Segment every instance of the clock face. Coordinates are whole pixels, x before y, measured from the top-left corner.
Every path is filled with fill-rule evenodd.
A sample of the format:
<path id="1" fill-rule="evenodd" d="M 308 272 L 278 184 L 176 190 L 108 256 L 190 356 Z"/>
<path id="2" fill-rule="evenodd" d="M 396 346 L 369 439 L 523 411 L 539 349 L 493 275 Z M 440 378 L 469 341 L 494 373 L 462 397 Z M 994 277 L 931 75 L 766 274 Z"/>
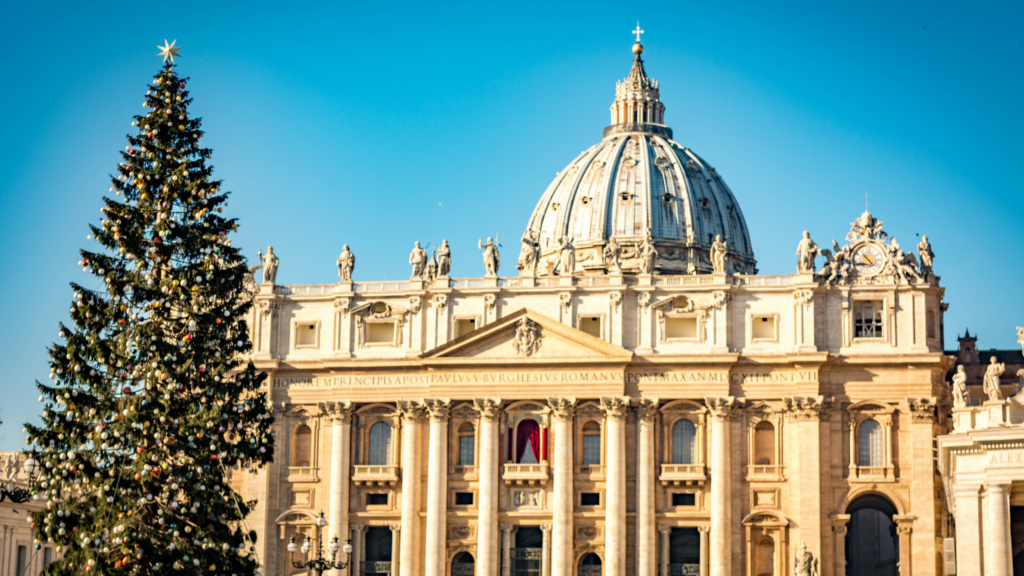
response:
<path id="1" fill-rule="evenodd" d="M 885 262 L 885 257 L 883 251 L 876 245 L 869 243 L 856 249 L 853 255 L 853 266 L 857 273 L 861 275 L 872 275 L 880 272 Z"/>

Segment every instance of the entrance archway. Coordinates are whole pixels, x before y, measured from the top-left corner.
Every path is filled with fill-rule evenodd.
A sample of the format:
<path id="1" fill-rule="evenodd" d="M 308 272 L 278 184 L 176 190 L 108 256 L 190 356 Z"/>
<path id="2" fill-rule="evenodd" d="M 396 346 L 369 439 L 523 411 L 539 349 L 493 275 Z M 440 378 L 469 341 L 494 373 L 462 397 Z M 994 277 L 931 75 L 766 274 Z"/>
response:
<path id="1" fill-rule="evenodd" d="M 473 576 L 475 572 L 475 561 L 473 556 L 468 552 L 461 552 L 452 559 L 451 572 L 450 571 L 451 576 Z"/>
<path id="2" fill-rule="evenodd" d="M 892 517 L 897 513 L 897 509 L 889 499 L 879 494 L 871 493 L 856 498 L 847 508 L 850 519 L 846 542 L 847 576 L 898 576 L 899 546 L 896 524 Z"/>
<path id="3" fill-rule="evenodd" d="M 594 553 L 588 553 L 581 558 L 579 562 L 577 574 L 579 576 L 601 576 L 602 572 L 602 565 L 600 557 Z"/>

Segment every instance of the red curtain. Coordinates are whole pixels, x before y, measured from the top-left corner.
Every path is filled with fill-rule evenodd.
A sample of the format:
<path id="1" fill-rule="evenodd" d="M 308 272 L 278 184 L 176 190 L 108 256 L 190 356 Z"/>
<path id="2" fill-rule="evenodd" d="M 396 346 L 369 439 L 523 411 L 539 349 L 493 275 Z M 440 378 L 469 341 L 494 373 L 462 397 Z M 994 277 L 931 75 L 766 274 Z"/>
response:
<path id="1" fill-rule="evenodd" d="M 548 430 L 546 427 L 542 429 L 541 452 L 541 461 L 548 461 Z"/>
<path id="2" fill-rule="evenodd" d="M 522 462 L 526 444 L 528 440 L 535 456 L 540 461 L 540 428 L 537 422 L 531 419 L 524 419 L 518 426 L 516 438 L 516 448 L 517 462 Z"/>

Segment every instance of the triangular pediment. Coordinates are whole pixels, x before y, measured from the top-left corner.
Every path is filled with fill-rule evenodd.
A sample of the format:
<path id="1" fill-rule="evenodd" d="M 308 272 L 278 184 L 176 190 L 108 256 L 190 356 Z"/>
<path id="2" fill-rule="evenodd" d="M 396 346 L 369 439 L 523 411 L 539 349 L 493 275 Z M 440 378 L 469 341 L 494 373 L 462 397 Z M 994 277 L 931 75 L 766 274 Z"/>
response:
<path id="1" fill-rule="evenodd" d="M 425 360 L 454 359 L 505 360 L 520 362 L 580 361 L 629 361 L 632 357 L 632 352 L 568 326 L 541 314 L 524 308 L 423 354 L 421 358 Z"/>

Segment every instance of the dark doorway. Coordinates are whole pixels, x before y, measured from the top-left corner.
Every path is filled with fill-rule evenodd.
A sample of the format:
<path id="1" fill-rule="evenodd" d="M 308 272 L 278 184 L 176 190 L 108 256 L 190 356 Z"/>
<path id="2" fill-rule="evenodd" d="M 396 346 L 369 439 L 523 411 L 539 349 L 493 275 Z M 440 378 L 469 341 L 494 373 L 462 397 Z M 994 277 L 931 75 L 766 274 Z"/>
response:
<path id="1" fill-rule="evenodd" d="M 847 576 L 898 576 L 899 546 L 897 531 L 893 517 L 897 512 L 894 505 L 886 497 L 876 494 L 868 494 L 855 499 L 847 509 L 850 519 L 846 542 Z"/>
<path id="2" fill-rule="evenodd" d="M 365 542 L 365 555 L 361 563 L 361 574 L 365 576 L 391 575 L 392 530 L 388 527 L 372 526 L 367 528 Z"/>
<path id="3" fill-rule="evenodd" d="M 453 558 L 451 569 L 451 576 L 474 576 L 475 572 L 475 562 L 473 556 L 467 552 L 461 552 Z"/>
<path id="4" fill-rule="evenodd" d="M 699 574 L 700 556 L 700 537 L 697 528 L 672 528 L 669 538 L 669 574 L 694 575 Z"/>
<path id="5" fill-rule="evenodd" d="M 580 558 L 577 574 L 577 576 L 601 576 L 602 572 L 602 567 L 600 557 L 593 553 L 589 553 Z"/>
<path id="6" fill-rule="evenodd" d="M 1024 542 L 1024 507 L 1011 506 L 1010 510 L 1011 534 L 1011 550 L 1019 550 Z M 1014 576 L 1024 576 L 1024 551 L 1016 553 L 1013 557 L 1013 563 L 1012 567 Z"/>
<path id="7" fill-rule="evenodd" d="M 539 527 L 533 526 L 520 526 L 515 532 L 514 542 L 516 546 L 511 550 L 512 572 L 514 576 L 539 576 L 541 571 L 543 544 L 543 534 Z"/>

